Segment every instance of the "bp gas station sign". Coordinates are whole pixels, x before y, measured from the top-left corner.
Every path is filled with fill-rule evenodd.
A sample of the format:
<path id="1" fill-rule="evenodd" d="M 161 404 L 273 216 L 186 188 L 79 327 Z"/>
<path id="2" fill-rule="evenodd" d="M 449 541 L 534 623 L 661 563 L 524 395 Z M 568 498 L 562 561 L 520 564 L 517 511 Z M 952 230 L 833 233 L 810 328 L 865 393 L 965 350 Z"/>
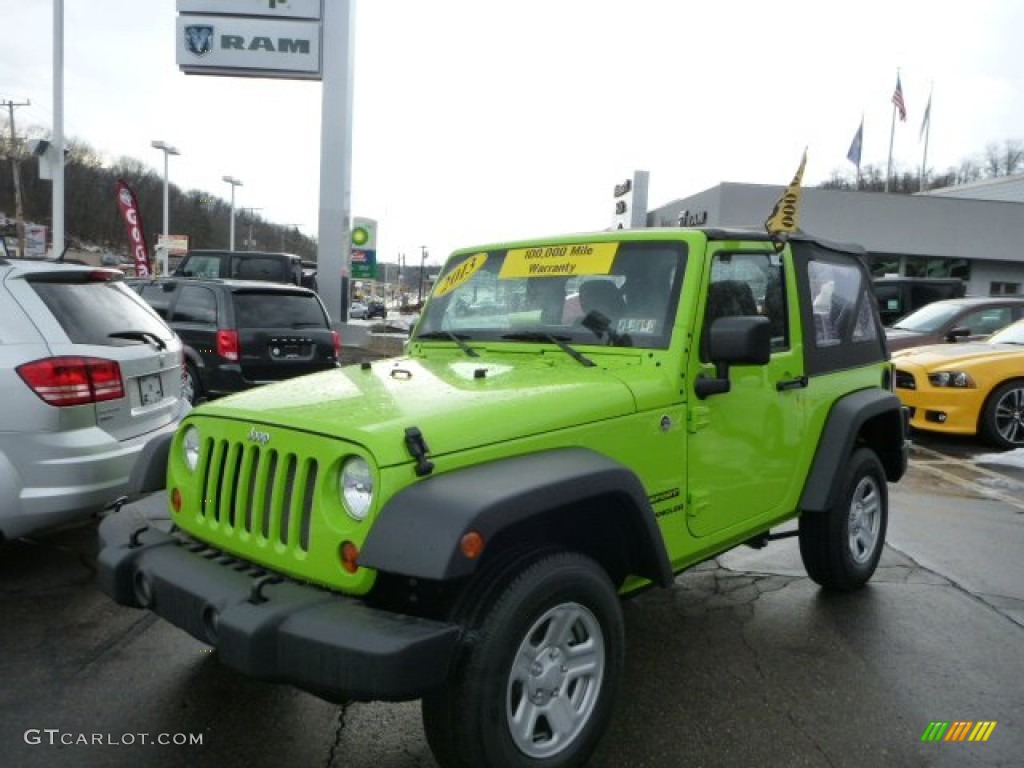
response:
<path id="1" fill-rule="evenodd" d="M 351 275 L 353 279 L 376 279 L 376 237 L 377 221 L 368 218 L 354 217 L 351 235 Z"/>

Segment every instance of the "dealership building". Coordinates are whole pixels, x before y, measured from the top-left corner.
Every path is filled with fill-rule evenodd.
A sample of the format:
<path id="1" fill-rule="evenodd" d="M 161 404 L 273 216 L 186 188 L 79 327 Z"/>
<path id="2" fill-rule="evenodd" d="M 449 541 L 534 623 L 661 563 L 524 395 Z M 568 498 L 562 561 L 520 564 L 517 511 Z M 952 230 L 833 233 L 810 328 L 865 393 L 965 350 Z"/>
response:
<path id="1" fill-rule="evenodd" d="M 1024 294 L 1024 174 L 910 195 L 807 188 L 802 191 L 800 229 L 825 240 L 860 244 L 866 249 L 873 273 L 928 277 L 958 277 L 966 280 L 969 295 Z M 646 212 L 647 227 L 672 226 L 744 227 L 761 226 L 786 188 L 779 186 L 732 183 L 722 184 Z M 617 201 L 617 214 L 628 205 Z M 633 178 L 645 185 L 645 176 Z"/>

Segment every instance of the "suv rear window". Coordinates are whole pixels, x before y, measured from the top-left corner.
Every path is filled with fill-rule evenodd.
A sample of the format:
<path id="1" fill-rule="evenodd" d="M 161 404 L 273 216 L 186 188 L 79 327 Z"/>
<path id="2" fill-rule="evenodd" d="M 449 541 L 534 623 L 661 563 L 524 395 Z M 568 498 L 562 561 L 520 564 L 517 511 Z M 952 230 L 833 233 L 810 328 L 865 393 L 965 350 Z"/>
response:
<path id="1" fill-rule="evenodd" d="M 122 282 L 58 282 L 51 279 L 42 280 L 29 278 L 29 283 L 49 309 L 73 343 L 114 346 L 122 346 L 138 342 L 110 336 L 111 334 L 129 331 L 138 331 L 154 335 L 163 340 L 170 340 L 174 336 L 151 308 Z"/>
<path id="2" fill-rule="evenodd" d="M 315 295 L 307 294 L 245 292 L 235 294 L 234 299 L 238 326 L 246 328 L 316 327 L 325 328 L 329 327 L 328 320 L 322 307 Z"/>
<path id="3" fill-rule="evenodd" d="M 257 257 L 250 258 L 237 258 L 232 260 L 230 277 L 238 279 L 261 280 L 274 282 L 287 281 L 288 276 L 285 270 L 285 263 L 281 259 L 270 257 L 263 258 Z"/>

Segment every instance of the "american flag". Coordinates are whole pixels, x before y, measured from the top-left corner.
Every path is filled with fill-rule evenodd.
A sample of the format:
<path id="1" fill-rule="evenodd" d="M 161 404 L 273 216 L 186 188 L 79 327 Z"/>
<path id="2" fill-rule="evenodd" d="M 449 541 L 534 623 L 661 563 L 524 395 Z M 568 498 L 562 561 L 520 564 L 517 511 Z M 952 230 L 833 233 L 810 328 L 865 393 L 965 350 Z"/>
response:
<path id="1" fill-rule="evenodd" d="M 898 112 L 900 120 L 905 122 L 907 115 L 900 78 L 898 73 L 897 79 L 897 83 L 891 100 Z"/>

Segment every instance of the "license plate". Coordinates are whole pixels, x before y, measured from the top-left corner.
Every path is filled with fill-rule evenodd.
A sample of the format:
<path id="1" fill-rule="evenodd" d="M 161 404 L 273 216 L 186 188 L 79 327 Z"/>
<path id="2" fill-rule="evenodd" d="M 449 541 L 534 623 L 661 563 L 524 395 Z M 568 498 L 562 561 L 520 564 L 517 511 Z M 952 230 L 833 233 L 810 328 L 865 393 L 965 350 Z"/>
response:
<path id="1" fill-rule="evenodd" d="M 149 375 L 138 378 L 141 402 L 143 406 L 154 404 L 160 402 L 163 398 L 162 383 L 159 375 Z"/>

